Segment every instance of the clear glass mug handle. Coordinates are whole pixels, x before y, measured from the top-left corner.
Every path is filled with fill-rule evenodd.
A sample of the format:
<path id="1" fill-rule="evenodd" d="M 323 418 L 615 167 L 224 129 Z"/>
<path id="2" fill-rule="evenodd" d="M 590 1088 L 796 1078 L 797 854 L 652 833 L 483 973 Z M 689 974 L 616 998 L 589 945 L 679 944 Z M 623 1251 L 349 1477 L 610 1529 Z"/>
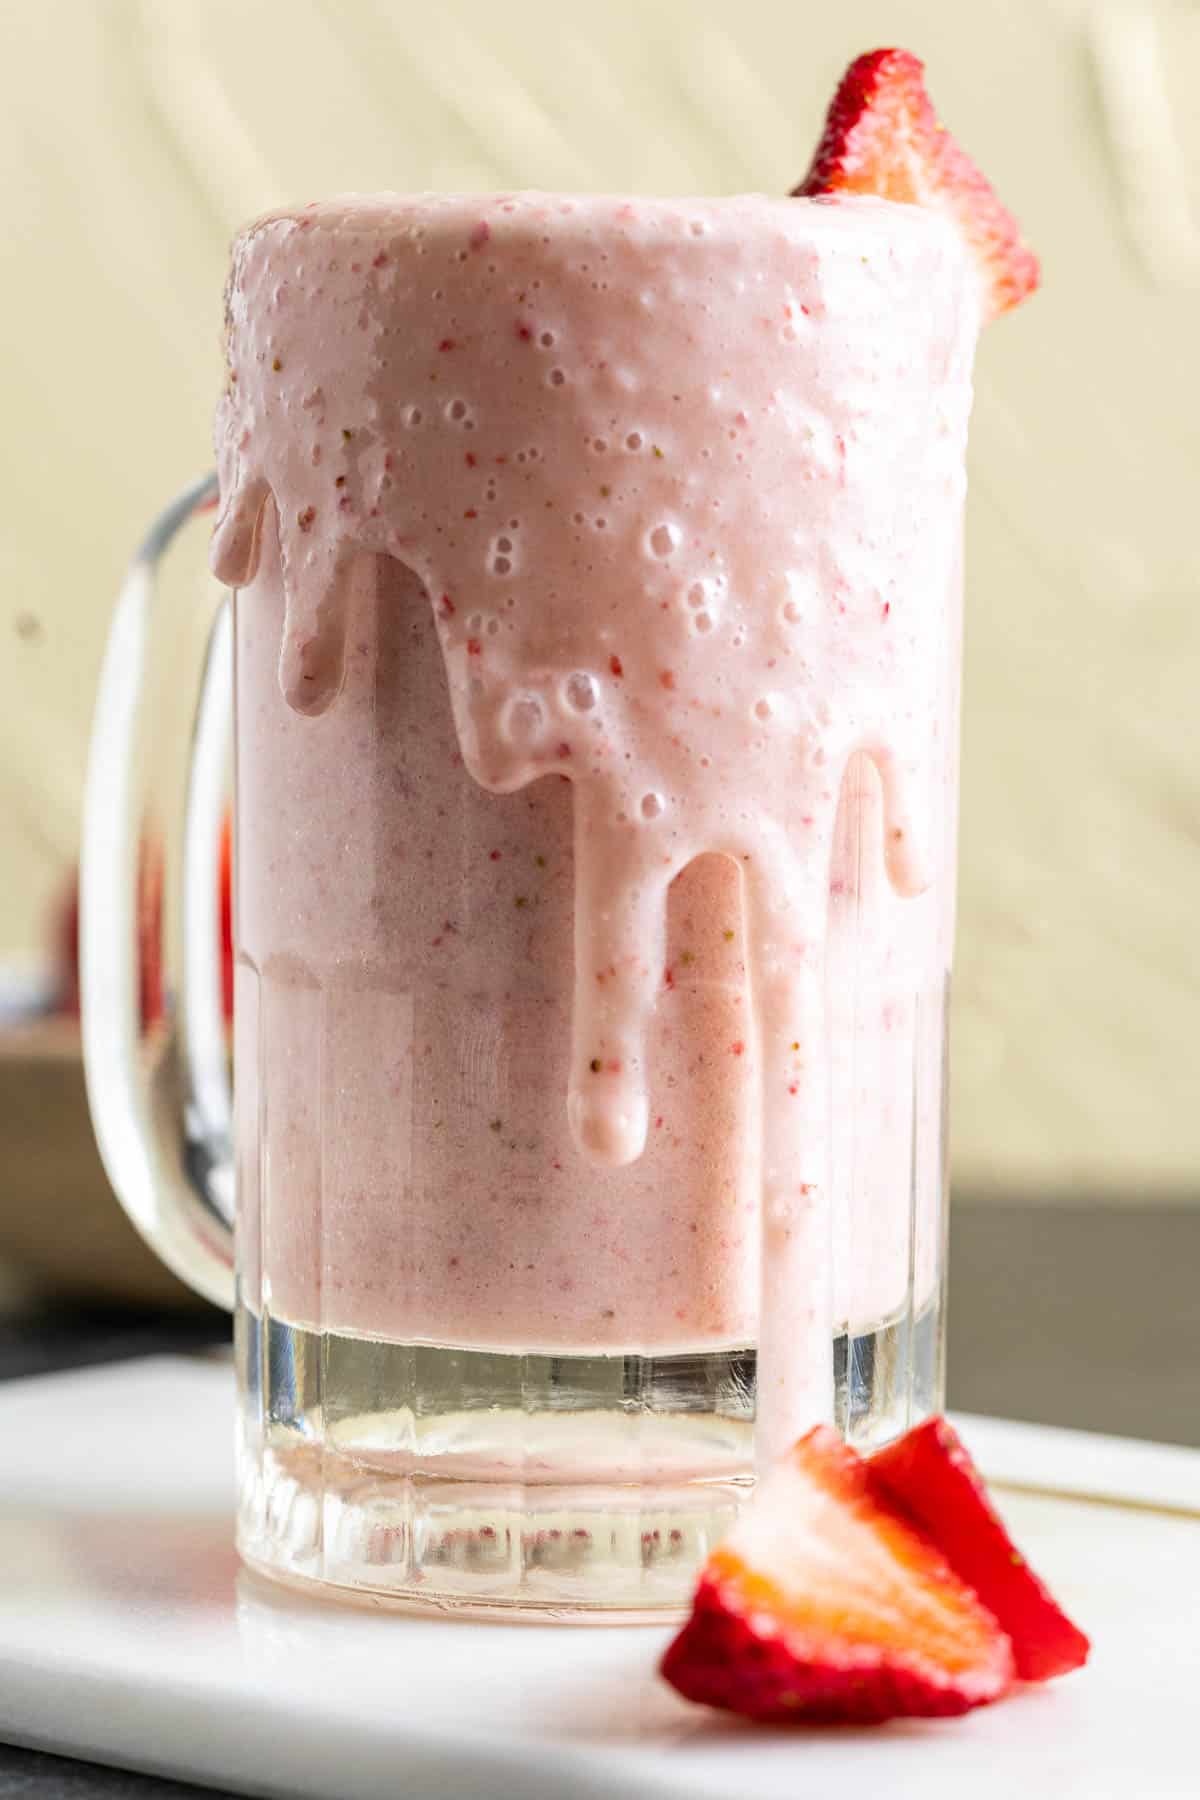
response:
<path id="1" fill-rule="evenodd" d="M 232 1100 L 220 964 L 220 847 L 226 809 L 232 712 L 232 638 L 230 604 L 206 598 L 195 701 L 180 695 L 180 621 L 161 593 L 162 560 L 185 527 L 217 498 L 216 477 L 208 474 L 189 486 L 156 520 L 131 563 L 112 618 L 96 703 L 86 781 L 80 887 L 80 948 L 83 1045 L 90 1110 L 104 1167 L 129 1218 L 163 1261 L 197 1292 L 230 1309 L 234 1302 Z M 171 754 L 181 715 L 191 720 L 190 754 L 174 780 Z M 162 971 L 161 1002 L 154 971 Z"/>

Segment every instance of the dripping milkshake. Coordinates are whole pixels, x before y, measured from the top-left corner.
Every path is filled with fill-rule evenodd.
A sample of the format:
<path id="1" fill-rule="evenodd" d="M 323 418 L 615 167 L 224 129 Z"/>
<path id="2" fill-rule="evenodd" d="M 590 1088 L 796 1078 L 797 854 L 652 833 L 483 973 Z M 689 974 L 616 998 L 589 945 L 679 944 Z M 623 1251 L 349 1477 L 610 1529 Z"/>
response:
<path id="1" fill-rule="evenodd" d="M 212 566 L 238 593 L 237 1054 L 243 1353 L 275 1396 L 244 1450 L 271 1472 L 243 1534 L 253 1556 L 284 1489 L 300 1507 L 310 1449 L 409 1484 L 391 1525 L 397 1592 L 486 1595 L 488 1545 L 504 1541 L 494 1592 L 562 1598 L 576 1570 L 553 1545 L 579 1526 L 584 1483 L 640 1483 L 636 1595 L 654 1575 L 651 1545 L 716 1529 L 679 1486 L 746 1476 L 755 1352 L 758 1454 L 771 1455 L 819 1417 L 876 1442 L 935 1401 L 943 1193 L 944 994 L 952 944 L 963 463 L 980 290 L 958 231 L 940 214 L 876 199 L 665 201 L 516 196 L 351 198 L 270 215 L 238 239 L 228 294 L 227 385 L 217 427 L 222 500 Z M 352 1482 L 300 1546 L 258 1554 L 299 1572 L 386 1588 Z M 425 1485 L 455 1495 L 430 1582 Z M 329 1371 L 372 1370 L 344 1417 Z M 527 1525 L 539 1491 L 558 1524 Z"/>

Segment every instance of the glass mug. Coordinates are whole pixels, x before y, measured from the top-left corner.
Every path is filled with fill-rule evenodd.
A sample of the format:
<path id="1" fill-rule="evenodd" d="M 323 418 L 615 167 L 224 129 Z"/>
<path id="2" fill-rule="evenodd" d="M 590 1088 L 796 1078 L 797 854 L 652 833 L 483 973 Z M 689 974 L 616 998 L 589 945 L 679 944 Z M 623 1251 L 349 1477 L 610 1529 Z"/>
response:
<path id="1" fill-rule="evenodd" d="M 525 234 L 523 272 L 565 370 L 557 388 L 579 467 L 549 455 L 522 470 L 521 516 L 455 614 L 440 606 L 432 577 L 364 533 L 343 572 L 337 681 L 321 709 L 288 703 L 279 664 L 287 641 L 296 524 L 279 493 L 223 494 L 225 527 L 241 503 L 254 541 L 230 601 L 158 591 L 180 563 L 168 546 L 218 495 L 207 476 L 164 513 L 139 552 L 116 610 L 95 714 L 83 860 L 82 988 L 89 1095 L 103 1157 L 118 1194 L 142 1233 L 186 1282 L 234 1312 L 240 1429 L 238 1542 L 243 1558 L 276 1578 L 362 1591 L 412 1606 L 632 1618 L 676 1606 L 753 1483 L 757 1411 L 760 1461 L 818 1416 L 832 1419 L 854 1444 L 882 1443 L 943 1403 L 946 991 L 953 928 L 964 441 L 974 336 L 965 289 L 931 305 L 921 286 L 957 252 L 921 219 L 895 294 L 875 294 L 856 243 L 824 248 L 824 311 L 833 328 L 805 344 L 809 430 L 769 401 L 752 433 L 733 420 L 703 481 L 719 501 L 744 474 L 776 493 L 783 473 L 823 585 L 802 595 L 777 502 L 753 550 L 760 579 L 736 596 L 693 581 L 661 500 L 687 511 L 681 489 L 655 491 L 671 398 L 653 393 L 657 371 L 682 367 L 712 395 L 738 359 L 767 354 L 706 331 L 685 282 L 787 252 L 778 236 L 786 204 L 758 202 L 766 217 L 725 216 L 738 202 L 687 203 L 668 251 L 657 239 L 640 250 L 644 279 L 672 278 L 679 305 L 638 325 L 636 401 L 609 413 L 595 443 L 595 387 L 576 379 L 563 344 L 595 300 L 558 238 Z M 645 1026 L 645 1145 L 619 1157 L 590 1154 L 574 1095 L 601 1058 L 582 1064 L 572 1016 L 591 941 L 580 935 L 581 894 L 603 880 L 574 770 L 551 751 L 541 779 L 514 786 L 479 779 L 483 682 L 465 672 L 488 632 L 507 630 L 495 557 L 514 616 L 545 603 L 512 546 L 584 471 L 615 513 L 636 465 L 632 524 L 610 555 L 660 602 L 683 673 L 730 630 L 725 659 L 767 628 L 790 655 L 795 631 L 810 704 L 803 729 L 767 741 L 771 704 L 756 706 L 754 752 L 768 773 L 803 746 L 826 807 L 815 964 L 786 1087 L 774 1080 L 752 937 L 766 916 L 748 855 L 732 839 L 684 857 L 665 885 L 661 975 L 654 971 Z M 518 701 L 554 711 L 553 732 L 599 728 L 623 667 L 589 609 L 585 575 L 565 663 Z M 841 628 L 900 670 L 900 752 L 845 715 L 831 673 Z M 232 1098 L 218 968 L 218 852 L 233 725 L 235 1001 Z M 526 378 L 487 364 L 424 426 L 487 450 L 489 427 Z M 371 304 L 409 337 L 428 332 L 429 301 L 373 289 Z M 325 380 L 352 392 L 360 349 L 350 338 L 323 342 Z M 250 252 L 270 264 L 302 227 L 298 215 L 270 221 Z M 162 957 L 166 1004 L 145 1018 L 138 966 Z M 180 668 L 200 671 L 189 741 L 178 731 Z M 284 408 L 273 441 L 286 459 L 312 422 Z M 165 905 L 147 912 L 146 859 L 165 856 Z M 329 216 L 324 241 L 351 262 L 355 220 Z M 458 223 L 425 205 L 422 234 L 431 255 Z M 413 450 L 412 403 L 375 435 Z M 672 796 L 652 792 L 628 831 L 648 832 Z M 779 1168 L 779 1144 L 798 1143 L 813 1180 Z M 839 628 L 858 566 L 877 584 Z M 833 431 L 847 383 L 856 452 Z M 182 648 L 180 618 L 200 616 L 208 638 Z M 778 1136 L 802 1085 L 800 1139 Z M 923 873 L 906 873 L 901 838 L 919 842 Z M 770 357 L 792 354 L 797 332 L 774 332 Z"/>

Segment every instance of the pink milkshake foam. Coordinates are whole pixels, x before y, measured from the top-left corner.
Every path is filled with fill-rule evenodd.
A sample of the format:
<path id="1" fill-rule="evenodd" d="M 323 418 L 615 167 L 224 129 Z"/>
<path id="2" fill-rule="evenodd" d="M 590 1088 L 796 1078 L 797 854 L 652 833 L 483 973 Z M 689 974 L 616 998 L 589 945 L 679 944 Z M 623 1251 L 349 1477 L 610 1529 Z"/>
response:
<path id="1" fill-rule="evenodd" d="M 963 453 L 980 304 L 977 278 L 955 229 L 938 215 L 873 199 L 661 201 L 519 196 L 354 198 L 268 216 L 239 237 L 228 294 L 228 380 L 216 432 L 222 495 L 212 566 L 226 584 L 280 590 L 277 648 L 283 716 L 261 728 L 262 765 L 302 752 L 298 735 L 373 704 L 354 686 L 365 649 L 350 629 L 365 557 L 393 558 L 423 590 L 440 646 L 455 738 L 470 778 L 495 795 L 513 795 L 545 775 L 565 777 L 573 800 L 573 973 L 560 952 L 546 965 L 572 1018 L 562 1091 L 574 1147 L 580 1233 L 600 1198 L 615 1206 L 654 1129 L 665 1074 L 649 1053 L 675 973 L 667 925 L 672 884 L 694 880 L 701 931 L 729 913 L 731 867 L 741 911 L 718 934 L 741 952 L 714 1015 L 728 1036 L 715 1103 L 760 1122 L 741 1131 L 732 1185 L 761 1236 L 761 1294 L 753 1241 L 706 1281 L 727 1288 L 713 1333 L 757 1336 L 759 1448 L 767 1455 L 828 1409 L 834 1329 L 877 1320 L 901 1301 L 908 1213 L 870 1200 L 931 1137 L 940 1082 L 912 1083 L 951 951 Z M 480 1268 L 472 1291 L 416 1315 L 384 1296 L 340 1320 L 348 1329 L 436 1341 L 519 1344 L 496 1280 Z M 604 1309 L 589 1254 L 549 1327 L 534 1303 L 529 1331 L 538 1341 L 615 1348 L 622 1319 L 620 1274 L 604 1264 Z M 937 1281 L 936 1232 L 926 1218 L 915 1284 L 920 1302 Z M 852 1108 L 882 1115 L 864 1150 L 838 1151 Z M 517 1211 L 499 1140 L 489 1168 L 495 1204 Z M 450 1162 L 429 1229 L 440 1233 L 457 1205 Z M 693 1323 L 682 1333 L 663 1309 L 657 1346 L 704 1339 Z M 357 1187 L 369 1187 L 379 1123 L 364 1131 Z M 376 846 L 376 878 L 404 879 L 401 853 Z M 711 1147 L 690 1164 L 683 1146 L 684 1184 L 711 1179 Z M 244 895 L 242 914 L 269 914 L 272 897 Z M 913 1179 L 923 1206 L 936 1206 L 937 1182 Z"/>

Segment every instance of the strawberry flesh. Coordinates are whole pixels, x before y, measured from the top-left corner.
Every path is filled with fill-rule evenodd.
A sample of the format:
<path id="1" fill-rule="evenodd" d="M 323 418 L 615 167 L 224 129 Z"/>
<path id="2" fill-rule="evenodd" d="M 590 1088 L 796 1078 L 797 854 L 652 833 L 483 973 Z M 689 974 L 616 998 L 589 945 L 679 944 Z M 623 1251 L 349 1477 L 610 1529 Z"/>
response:
<path id="1" fill-rule="evenodd" d="M 831 1428 L 818 1427 L 799 1442 L 765 1480 L 750 1509 L 711 1556 L 703 1572 L 691 1618 L 668 1648 L 661 1670 L 683 1696 L 765 1722 L 879 1722 L 893 1717 L 959 1714 L 1004 1694 L 1013 1677 L 1009 1638 L 934 1546 L 874 1491 L 867 1465 Z"/>
<path id="2" fill-rule="evenodd" d="M 1017 1675 L 1027 1681 L 1044 1681 L 1083 1665 L 1089 1653 L 1089 1640 L 1061 1610 L 1049 1592 L 1016 1549 L 989 1498 L 984 1483 L 956 1432 L 944 1418 L 933 1418 L 871 1457 L 867 1466 L 881 1499 L 899 1507 L 937 1545 L 956 1574 L 969 1585 L 1011 1638 Z"/>
<path id="3" fill-rule="evenodd" d="M 1038 261 L 1023 242 L 1016 221 L 999 200 L 986 178 L 939 122 L 925 88 L 923 64 L 912 54 L 892 47 L 862 55 L 850 65 L 836 93 L 808 174 L 794 191 L 797 195 L 872 194 L 894 201 L 935 208 L 950 216 L 963 234 L 981 270 L 985 321 L 1015 308 L 1039 285 Z"/>

